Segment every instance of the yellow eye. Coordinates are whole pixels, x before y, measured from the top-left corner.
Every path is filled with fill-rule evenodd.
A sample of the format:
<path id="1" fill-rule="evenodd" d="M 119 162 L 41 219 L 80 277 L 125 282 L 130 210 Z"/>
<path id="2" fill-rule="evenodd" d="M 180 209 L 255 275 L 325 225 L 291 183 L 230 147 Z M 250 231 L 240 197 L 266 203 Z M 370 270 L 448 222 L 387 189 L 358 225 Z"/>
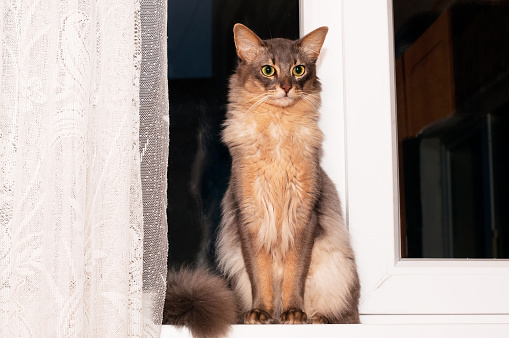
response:
<path id="1" fill-rule="evenodd" d="M 275 68 L 269 65 L 266 65 L 261 68 L 261 71 L 264 76 L 271 77 L 275 74 Z"/>
<path id="2" fill-rule="evenodd" d="M 301 76 L 304 75 L 305 71 L 305 67 L 302 65 L 298 65 L 294 67 L 292 71 L 293 75 L 297 76 Z"/>

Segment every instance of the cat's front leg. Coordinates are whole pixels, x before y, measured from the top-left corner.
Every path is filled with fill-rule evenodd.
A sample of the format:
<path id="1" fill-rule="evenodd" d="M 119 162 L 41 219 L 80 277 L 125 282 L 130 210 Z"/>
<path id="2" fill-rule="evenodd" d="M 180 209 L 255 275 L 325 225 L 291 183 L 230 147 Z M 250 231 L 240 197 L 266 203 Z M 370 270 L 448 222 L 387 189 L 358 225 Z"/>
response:
<path id="1" fill-rule="evenodd" d="M 303 311 L 304 305 L 303 299 L 304 291 L 304 284 L 302 280 L 302 274 L 303 267 L 299 265 L 303 262 L 299 262 L 299 254 L 296 248 L 291 248 L 285 256 L 284 273 L 282 294 L 283 304 L 283 311 L 280 317 L 280 322 L 283 324 L 301 324 L 307 322 L 307 314 Z"/>
<path id="2" fill-rule="evenodd" d="M 280 322 L 284 324 L 300 324 L 309 322 L 307 316 L 304 310 L 304 291 L 306 278 L 309 268 L 313 243 L 314 229 L 316 225 L 316 217 L 313 213 L 307 226 L 297 232 L 295 246 L 291 247 L 285 255 L 284 271 L 282 296 L 283 302 L 283 311 L 280 317 Z"/>
<path id="3" fill-rule="evenodd" d="M 267 324 L 274 323 L 274 307 L 272 283 L 273 283 L 272 272 L 272 255 L 263 248 L 255 248 L 254 244 L 256 239 L 254 234 L 245 233 L 242 239 L 242 250 L 245 263 L 251 284 L 253 301 L 252 304 L 252 309 L 244 314 L 244 324 Z"/>

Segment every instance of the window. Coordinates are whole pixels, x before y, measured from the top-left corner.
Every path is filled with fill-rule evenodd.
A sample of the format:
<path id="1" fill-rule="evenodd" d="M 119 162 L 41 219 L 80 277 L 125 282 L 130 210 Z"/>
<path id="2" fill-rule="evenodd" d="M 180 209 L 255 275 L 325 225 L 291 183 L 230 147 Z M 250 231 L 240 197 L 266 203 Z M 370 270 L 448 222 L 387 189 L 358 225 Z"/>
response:
<path id="1" fill-rule="evenodd" d="M 468 260 L 402 259 L 400 247 L 398 178 L 398 160 L 396 130 L 395 62 L 393 45 L 392 0 L 319 0 L 300 0 L 300 32 L 306 32 L 323 25 L 329 26 L 329 31 L 319 63 L 318 73 L 323 85 L 321 119 L 321 127 L 325 134 L 323 166 L 337 185 L 342 200 L 356 253 L 362 285 L 361 308 L 361 322 L 369 324 L 428 324 L 423 326 L 405 325 L 318 326 L 294 327 L 266 326 L 237 326 L 231 336 L 244 337 L 265 335 L 277 337 L 290 336 L 303 337 L 340 335 L 390 337 L 399 336 L 430 337 L 438 332 L 445 336 L 502 336 L 503 329 L 495 323 L 509 323 L 509 262 L 502 260 Z M 176 334 L 175 328 L 164 327 L 163 334 Z M 474 326 L 448 325 L 452 323 L 482 323 Z"/>
<path id="2" fill-rule="evenodd" d="M 417 258 L 509 258 L 509 215 L 505 206 L 509 203 L 509 181 L 506 174 L 509 170 L 509 159 L 504 152 L 509 146 L 509 105 L 507 100 L 509 65 L 509 49 L 505 46 L 509 33 L 509 1 L 422 1 L 394 0 L 394 14 L 396 66 L 396 81 L 400 198 L 400 214 L 402 257 Z"/>
<path id="3" fill-rule="evenodd" d="M 495 320 L 491 315 L 498 315 L 496 320 L 508 322 L 509 296 L 504 287 L 509 281 L 509 262 L 505 260 L 462 260 L 402 259 L 400 252 L 398 174 L 396 138 L 396 109 L 392 20 L 392 1 L 381 1 L 357 2 L 353 0 L 343 0 L 343 43 L 346 158 L 348 219 L 357 254 L 363 289 L 361 309 L 365 323 L 392 320 L 407 322 L 436 320 L 479 322 Z M 435 315 L 449 315 L 438 320 Z M 394 318 L 386 315 L 402 315 Z M 461 316 L 480 315 L 472 317 Z"/>

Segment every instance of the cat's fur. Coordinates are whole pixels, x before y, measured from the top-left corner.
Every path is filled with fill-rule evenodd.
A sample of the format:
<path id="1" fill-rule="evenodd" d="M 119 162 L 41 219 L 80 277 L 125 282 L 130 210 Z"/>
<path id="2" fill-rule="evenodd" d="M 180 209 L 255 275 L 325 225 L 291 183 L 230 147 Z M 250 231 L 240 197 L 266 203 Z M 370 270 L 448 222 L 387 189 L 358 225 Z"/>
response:
<path id="1" fill-rule="evenodd" d="M 318 126 L 318 112 L 321 86 L 316 74 L 316 62 L 328 30 L 325 26 L 319 28 L 297 41 L 282 39 L 261 40 L 245 26 L 238 24 L 234 27 L 235 42 L 239 59 L 237 71 L 230 79 L 229 105 L 222 137 L 232 156 L 232 172 L 229 187 L 223 200 L 223 217 L 218 236 L 217 251 L 219 267 L 229 279 L 240 301 L 240 308 L 245 314 L 244 323 L 266 323 L 270 322 L 293 323 L 358 323 L 359 282 L 353 252 L 349 242 L 349 234 L 345 226 L 336 189 L 319 164 L 323 136 Z M 274 66 L 275 74 L 269 77 L 260 72 L 264 65 Z M 292 69 L 300 64 L 306 68 L 302 76 L 293 75 Z"/>
<path id="2" fill-rule="evenodd" d="M 322 26 L 297 41 L 282 39 L 261 40 L 245 26 L 238 24 L 233 28 L 239 63 L 237 69 L 230 79 L 228 110 L 222 137 L 232 156 L 231 180 L 222 204 L 223 213 L 217 241 L 217 266 L 229 280 L 242 315 L 240 321 L 246 323 L 359 323 L 358 305 L 360 288 L 353 251 L 349 242 L 349 234 L 341 214 L 340 202 L 334 185 L 319 164 L 323 135 L 317 125 L 321 86 L 316 74 L 316 62 L 328 29 Z M 193 326 L 214 326 L 213 332 L 225 333 L 229 323 L 222 324 L 203 316 L 199 319 L 189 320 L 191 303 L 195 311 L 203 314 L 206 307 L 213 315 L 235 317 L 237 313 L 234 306 L 221 304 L 214 296 L 215 291 L 224 295 L 225 288 L 195 285 L 177 278 L 190 291 L 183 297 L 179 294 L 166 304 L 186 304 L 180 309 L 168 309 L 173 319 L 165 322 L 174 323 L 185 307 L 187 319 L 179 321 L 201 335 Z M 267 65 L 272 66 L 276 72 L 270 76 L 263 75 L 262 68 Z M 291 73 L 294 66 L 305 66 L 305 72 L 301 75 Z M 210 299 L 203 298 L 197 303 L 192 294 L 208 295 Z M 180 286 L 172 289 L 175 296 Z M 214 308 L 206 305 L 214 301 Z M 192 280 L 192 274 L 186 278 Z"/>
<path id="3" fill-rule="evenodd" d="M 229 330 L 230 326 L 238 320 L 237 311 L 237 301 L 234 294 L 228 287 L 225 279 L 219 276 L 212 274 L 209 270 L 202 268 L 195 269 L 185 268 L 178 270 L 170 270 L 167 279 L 167 286 L 163 316 L 163 324 L 167 324 L 188 327 L 194 338 L 205 338 L 220 337 L 226 335 Z"/>

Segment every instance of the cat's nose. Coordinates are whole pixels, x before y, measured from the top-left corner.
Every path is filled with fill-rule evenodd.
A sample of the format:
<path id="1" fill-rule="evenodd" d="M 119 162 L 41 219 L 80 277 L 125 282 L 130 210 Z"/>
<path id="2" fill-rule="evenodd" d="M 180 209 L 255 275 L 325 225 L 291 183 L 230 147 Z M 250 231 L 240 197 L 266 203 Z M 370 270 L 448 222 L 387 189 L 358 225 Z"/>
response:
<path id="1" fill-rule="evenodd" d="M 287 93 L 291 90 L 292 86 L 293 85 L 281 85 L 281 87 L 285 92 L 286 93 Z"/>

